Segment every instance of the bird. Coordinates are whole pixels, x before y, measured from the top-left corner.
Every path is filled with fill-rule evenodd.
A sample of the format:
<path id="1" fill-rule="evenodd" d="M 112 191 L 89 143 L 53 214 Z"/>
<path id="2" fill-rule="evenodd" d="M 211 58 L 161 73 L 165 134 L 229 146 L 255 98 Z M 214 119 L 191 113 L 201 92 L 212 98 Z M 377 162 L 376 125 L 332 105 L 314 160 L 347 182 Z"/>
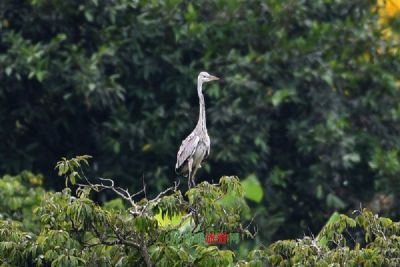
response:
<path id="1" fill-rule="evenodd" d="M 199 116 L 197 124 L 193 131 L 183 140 L 178 150 L 175 171 L 179 175 L 188 177 L 188 189 L 195 185 L 195 176 L 198 169 L 201 168 L 201 163 L 210 155 L 210 139 L 207 131 L 206 122 L 205 103 L 202 91 L 203 83 L 219 80 L 219 78 L 203 71 L 199 73 L 197 80 L 197 90 L 199 101 Z"/>

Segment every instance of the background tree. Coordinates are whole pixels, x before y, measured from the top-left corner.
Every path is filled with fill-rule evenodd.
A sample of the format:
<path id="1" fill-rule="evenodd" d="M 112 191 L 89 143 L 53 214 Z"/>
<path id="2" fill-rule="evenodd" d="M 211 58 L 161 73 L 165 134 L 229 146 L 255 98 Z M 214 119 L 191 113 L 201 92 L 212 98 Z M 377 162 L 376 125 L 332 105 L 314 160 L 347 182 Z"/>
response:
<path id="1" fill-rule="evenodd" d="M 362 203 L 386 202 L 378 210 L 394 216 L 400 215 L 399 207 L 389 204 L 399 200 L 399 120 L 400 116 L 398 75 L 400 68 L 397 32 L 398 16 L 395 12 L 382 23 L 380 9 L 375 0 L 260 1 L 184 1 L 176 0 L 142 1 L 126 0 L 108 1 L 2 0 L 0 4 L 0 126 L 0 172 L 16 174 L 25 169 L 46 174 L 45 186 L 60 189 L 62 184 L 52 177 L 53 163 L 63 156 L 90 154 L 94 156 L 92 173 L 102 177 L 112 177 L 135 190 L 140 190 L 145 179 L 150 194 L 155 195 L 177 178 L 173 172 L 176 151 L 181 139 L 193 128 L 197 113 L 195 78 L 199 70 L 206 70 L 224 78 L 224 83 L 211 85 L 205 90 L 212 149 L 210 157 L 198 179 L 212 181 L 223 175 L 234 175 L 261 183 L 265 194 L 261 205 L 251 205 L 259 213 L 255 220 L 260 226 L 259 237 L 262 241 L 299 236 L 310 230 L 315 233 L 334 210 L 350 211 Z M 393 34 L 386 35 L 389 26 Z"/>

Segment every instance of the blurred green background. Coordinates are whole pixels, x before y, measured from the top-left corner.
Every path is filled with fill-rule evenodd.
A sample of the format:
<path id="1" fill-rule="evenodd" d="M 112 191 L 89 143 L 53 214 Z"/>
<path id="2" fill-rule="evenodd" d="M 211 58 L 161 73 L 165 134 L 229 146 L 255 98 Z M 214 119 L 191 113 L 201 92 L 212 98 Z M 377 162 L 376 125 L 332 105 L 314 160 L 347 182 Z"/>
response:
<path id="1" fill-rule="evenodd" d="M 396 205 L 400 197 L 400 59 L 399 46 L 400 22 L 399 1 L 349 0 L 231 0 L 227 1 L 137 0 L 1 0 L 0 9 L 0 174 L 17 174 L 26 169 L 44 174 L 46 188 L 60 189 L 65 181 L 56 177 L 54 166 L 61 156 L 93 155 L 89 175 L 114 178 L 120 184 L 139 191 L 144 180 L 150 194 L 155 194 L 178 179 L 174 172 L 176 153 L 182 140 L 194 127 L 199 114 L 195 79 L 202 69 L 223 78 L 222 82 L 205 85 L 208 130 L 211 138 L 211 155 L 197 175 L 197 180 L 217 181 L 221 175 L 236 175 L 246 182 L 248 187 L 261 185 L 264 197 L 258 202 L 259 192 L 249 201 L 255 214 L 259 241 L 266 243 L 279 239 L 294 238 L 317 232 L 335 210 L 349 213 L 362 205 L 398 220 L 400 213 L 400 206 Z"/>

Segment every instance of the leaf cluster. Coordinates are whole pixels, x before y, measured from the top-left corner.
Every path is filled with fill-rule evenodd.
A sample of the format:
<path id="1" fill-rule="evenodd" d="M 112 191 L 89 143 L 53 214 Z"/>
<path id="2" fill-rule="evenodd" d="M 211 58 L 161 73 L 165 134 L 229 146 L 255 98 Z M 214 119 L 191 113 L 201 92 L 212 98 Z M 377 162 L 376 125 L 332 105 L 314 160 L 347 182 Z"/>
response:
<path id="1" fill-rule="evenodd" d="M 243 219 L 240 212 L 246 210 L 246 203 L 243 197 L 243 189 L 237 177 L 221 177 L 219 184 L 209 184 L 205 182 L 187 192 L 187 201 L 178 190 L 152 199 L 143 199 L 136 202 L 140 212 L 134 213 L 125 199 L 119 198 L 103 205 L 99 205 L 89 198 L 88 194 L 74 195 L 69 187 L 60 192 L 48 192 L 39 187 L 29 190 L 32 185 L 22 181 L 37 181 L 38 177 L 26 171 L 18 176 L 5 176 L 0 179 L 0 192 L 3 198 L 3 203 L 0 207 L 1 214 L 8 214 L 0 219 L 0 263 L 4 266 L 187 266 L 335 266 L 394 266 L 399 265 L 400 223 L 384 217 L 379 217 L 368 210 L 356 211 L 356 216 L 352 218 L 335 212 L 315 238 L 306 236 L 301 239 L 277 241 L 266 247 L 261 245 L 251 251 L 244 257 L 238 257 L 238 248 L 225 245 L 213 246 L 203 242 L 193 242 L 189 237 L 198 231 L 212 232 L 219 231 L 231 232 L 236 231 L 250 237 L 242 225 Z M 15 207 L 11 199 L 18 196 L 7 194 L 6 189 L 17 193 L 26 200 Z M 25 213 L 23 217 L 16 215 L 24 210 L 31 210 L 30 215 Z M 165 221 L 167 217 L 172 218 L 171 214 L 175 214 L 175 222 Z M 177 234 L 178 242 L 172 238 L 170 234 Z M 118 199 L 123 200 L 129 207 L 125 207 Z"/>

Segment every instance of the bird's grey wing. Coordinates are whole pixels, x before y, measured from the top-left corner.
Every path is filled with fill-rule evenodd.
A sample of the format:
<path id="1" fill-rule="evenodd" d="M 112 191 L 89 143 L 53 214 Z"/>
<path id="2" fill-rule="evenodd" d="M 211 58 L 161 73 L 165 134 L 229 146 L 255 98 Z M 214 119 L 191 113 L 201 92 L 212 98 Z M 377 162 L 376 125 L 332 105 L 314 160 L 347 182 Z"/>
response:
<path id="1" fill-rule="evenodd" d="M 206 152 L 204 159 L 207 159 L 210 153 L 210 146 L 208 146 Z"/>
<path id="2" fill-rule="evenodd" d="M 199 136 L 198 136 L 193 133 L 192 133 L 183 141 L 180 147 L 177 155 L 177 159 L 175 168 L 176 172 L 179 172 L 179 170 L 188 158 L 193 155 L 200 139 Z"/>

